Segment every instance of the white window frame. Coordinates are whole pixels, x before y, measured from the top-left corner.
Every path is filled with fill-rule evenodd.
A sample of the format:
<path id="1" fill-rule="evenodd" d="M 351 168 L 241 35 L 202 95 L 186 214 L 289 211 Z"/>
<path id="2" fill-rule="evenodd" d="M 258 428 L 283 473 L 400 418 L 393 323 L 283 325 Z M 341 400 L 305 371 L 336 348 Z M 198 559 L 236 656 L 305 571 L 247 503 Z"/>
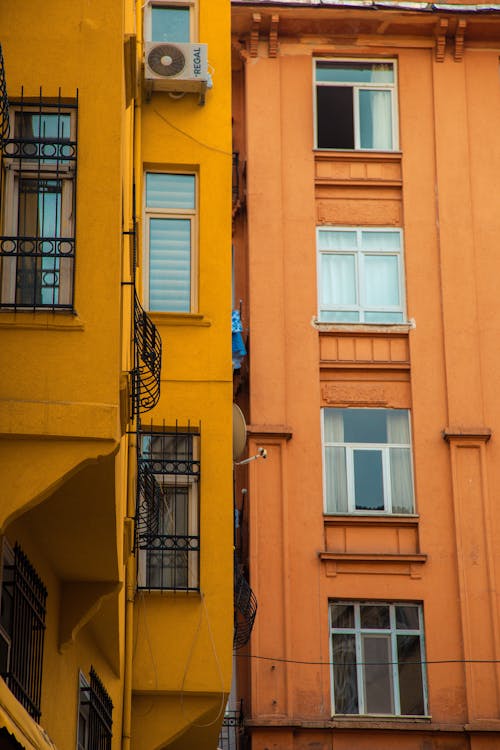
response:
<path id="1" fill-rule="evenodd" d="M 157 6 L 176 7 L 189 9 L 190 23 L 190 43 L 196 43 L 198 40 L 198 0 L 146 0 L 144 7 L 144 41 L 152 41 L 152 7 Z"/>
<path id="2" fill-rule="evenodd" d="M 197 172 L 166 167 L 165 169 L 147 169 L 144 174 L 144 219 L 145 225 L 144 230 L 143 297 L 145 308 L 150 309 L 149 289 L 150 281 L 150 260 L 149 256 L 150 238 L 150 220 L 155 218 L 162 219 L 188 219 L 190 223 L 190 238 L 191 242 L 190 261 L 190 309 L 184 313 L 196 313 L 198 304 L 198 237 L 199 177 Z M 148 174 L 184 174 L 194 177 L 194 209 L 166 208 L 148 207 L 146 188 Z M 171 312 L 175 314 L 178 311 L 160 310 L 155 310 L 151 313 Z"/>
<path id="3" fill-rule="evenodd" d="M 428 717 L 428 694 L 426 668 L 424 623 L 423 608 L 421 602 L 407 601 L 388 602 L 384 601 L 372 601 L 330 600 L 329 605 L 329 643 L 331 670 L 330 668 L 331 691 L 331 708 L 332 716 L 348 716 L 352 718 L 358 716 L 401 716 L 415 718 Z M 394 713 L 390 714 L 368 714 L 365 710 L 366 697 L 363 667 L 363 634 L 390 636 L 391 646 L 392 682 Z M 399 684 L 397 640 L 397 635 L 419 635 L 420 643 L 422 683 L 422 695 L 424 707 L 424 715 L 400 714 L 401 698 Z M 358 714 L 336 714 L 335 707 L 333 634 L 355 635 L 358 706 Z M 390 626 L 386 629 L 370 629 L 361 627 L 360 607 L 366 605 L 389 606 Z M 416 606 L 418 610 L 419 629 L 402 629 L 396 627 L 396 610 L 397 606 Z M 338 628 L 332 626 L 332 607 L 337 604 L 354 606 L 354 628 Z"/>
<path id="4" fill-rule="evenodd" d="M 375 516 L 388 515 L 395 515 L 407 517 L 415 514 L 415 495 L 413 461 L 411 415 L 409 409 L 400 409 L 407 412 L 410 439 L 409 443 L 361 443 L 363 442 L 353 443 L 343 441 L 335 442 L 327 442 L 325 436 L 325 411 L 341 407 L 322 407 L 321 412 L 321 423 L 323 454 L 324 514 L 329 515 L 371 515 Z M 355 488 L 354 455 L 355 450 L 371 451 L 382 453 L 383 490 L 384 496 L 384 510 L 377 510 L 357 509 L 355 503 Z M 409 449 L 412 490 L 412 509 L 410 513 L 393 513 L 392 508 L 392 493 L 390 469 L 390 451 L 394 448 L 400 448 Z M 329 447 L 345 448 L 346 462 L 347 492 L 347 502 L 348 508 L 346 512 L 328 509 L 327 485 L 327 469 L 326 450 Z M 366 411 L 375 411 L 375 408 L 366 407 Z"/>
<path id="5" fill-rule="evenodd" d="M 61 180 L 62 184 L 60 213 L 60 236 L 76 239 L 75 215 L 76 167 L 75 162 L 65 162 L 63 158 L 57 165 L 53 163 L 45 163 L 25 157 L 20 158 L 3 156 L 4 180 L 3 190 L 4 198 L 4 206 L 2 216 L 2 236 L 18 236 L 19 183 L 21 179 Z M 1 274 L 0 297 L 3 306 L 16 306 L 16 286 L 17 256 L 3 256 L 1 260 Z M 73 264 L 65 263 L 59 273 L 59 283 L 58 287 L 59 297 L 57 305 L 71 305 L 74 298 L 73 282 L 74 278 L 73 268 L 75 260 L 73 257 Z M 38 110 L 27 108 L 24 113 L 36 115 L 68 115 L 70 119 L 70 141 L 76 141 L 76 115 L 74 110 L 59 110 L 45 109 Z M 14 107 L 11 111 L 11 133 L 16 133 L 15 116 L 24 110 Z M 51 308 L 52 303 L 33 305 L 40 310 Z"/>
<path id="6" fill-rule="evenodd" d="M 317 260 L 318 314 L 318 321 L 333 325 L 347 323 L 351 325 L 400 325 L 406 322 L 406 310 L 405 285 L 403 235 L 402 228 L 387 227 L 322 225 L 316 228 Z M 398 264 L 398 290 L 400 302 L 400 306 L 369 307 L 362 298 L 364 294 L 365 284 L 365 257 L 371 255 L 396 257 Z M 355 255 L 355 274 L 356 296 L 357 303 L 352 305 L 335 305 L 327 306 L 322 303 L 322 258 L 327 255 Z M 383 250 L 382 248 L 366 249 L 362 248 L 362 233 L 380 234 L 389 232 L 398 235 L 400 239 L 400 250 Z M 343 232 L 356 233 L 356 249 L 321 249 L 320 236 L 330 232 Z M 402 321 L 365 321 L 366 313 L 401 313 Z M 350 313 L 357 313 L 359 317 L 358 321 L 344 320 L 327 321 L 322 319 L 322 315 L 327 312 Z"/>
<path id="7" fill-rule="evenodd" d="M 318 57 L 313 60 L 313 101 L 314 123 L 314 148 L 323 151 L 350 151 L 377 152 L 381 149 L 361 148 L 360 141 L 359 98 L 359 90 L 388 90 L 391 94 L 392 148 L 383 152 L 392 153 L 399 150 L 399 133 L 397 93 L 398 89 L 397 58 L 324 58 Z M 345 87 L 353 89 L 354 149 L 328 148 L 318 145 L 318 122 L 316 86 L 324 86 Z M 395 80 L 391 83 L 375 82 L 359 83 L 341 82 L 318 82 L 316 72 L 318 63 L 337 63 L 356 64 L 360 63 L 373 64 L 392 64 Z"/>

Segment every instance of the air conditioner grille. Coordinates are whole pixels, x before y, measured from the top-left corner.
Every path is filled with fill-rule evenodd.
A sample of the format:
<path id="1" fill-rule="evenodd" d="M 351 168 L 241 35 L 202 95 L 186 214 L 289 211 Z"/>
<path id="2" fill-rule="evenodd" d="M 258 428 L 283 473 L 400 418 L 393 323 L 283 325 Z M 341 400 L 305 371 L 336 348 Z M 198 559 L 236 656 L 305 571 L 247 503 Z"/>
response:
<path id="1" fill-rule="evenodd" d="M 181 49 L 175 45 L 167 44 L 158 44 L 149 52 L 147 60 L 150 69 L 157 74 L 165 77 L 169 77 L 177 75 L 184 69 L 186 62 L 185 57 Z"/>

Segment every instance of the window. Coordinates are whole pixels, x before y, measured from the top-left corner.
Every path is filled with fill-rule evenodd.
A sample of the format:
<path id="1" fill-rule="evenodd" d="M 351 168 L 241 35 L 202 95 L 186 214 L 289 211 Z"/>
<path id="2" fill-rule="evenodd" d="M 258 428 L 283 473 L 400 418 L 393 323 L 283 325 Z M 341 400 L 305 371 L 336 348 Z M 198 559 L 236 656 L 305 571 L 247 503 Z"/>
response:
<path id="1" fill-rule="evenodd" d="M 405 514 L 413 512 L 413 490 L 409 416 L 408 411 L 399 409 L 325 408 L 323 414 L 324 464 L 325 474 L 325 513 L 392 513 Z"/>
<path id="2" fill-rule="evenodd" d="M 199 589 L 199 530 L 198 485 L 200 473 L 199 448 L 199 435 L 177 430 L 175 432 L 161 431 L 143 434 L 141 438 L 141 455 L 139 461 L 138 517 L 137 521 L 139 556 L 139 588 L 153 589 L 195 590 Z"/>
<path id="3" fill-rule="evenodd" d="M 404 321 L 404 296 L 401 230 L 387 228 L 383 229 L 322 227 L 317 229 L 318 260 L 319 320 L 324 322 L 399 323 Z"/>
<path id="4" fill-rule="evenodd" d="M 145 5 L 145 37 L 147 41 L 156 42 L 166 42 L 189 43 L 195 39 L 194 26 L 195 17 L 194 2 L 173 0 L 157 1 L 152 0 Z"/>
<path id="5" fill-rule="evenodd" d="M 89 681 L 81 672 L 79 676 L 79 696 L 77 742 L 77 750 L 111 750 L 112 730 L 112 717 L 113 705 L 110 697 L 93 667 L 91 667 Z"/>
<path id="6" fill-rule="evenodd" d="M 398 148 L 396 122 L 395 79 L 395 61 L 347 61 L 341 60 L 329 61 L 317 60 L 315 65 L 316 85 L 316 147 L 320 149 L 361 149 L 391 151 Z"/>
<path id="7" fill-rule="evenodd" d="M 0 242 L 0 307 L 12 309 L 72 309 L 75 243 L 76 111 L 76 106 L 40 100 L 37 104 L 22 102 L 12 111 L 14 137 L 5 141 L 3 166 L 4 204 Z"/>
<path id="8" fill-rule="evenodd" d="M 193 263 L 196 229 L 196 178 L 195 174 L 148 172 L 146 176 L 146 207 L 147 235 L 146 240 L 145 297 L 149 311 L 182 312 L 194 312 L 196 292 L 194 280 Z"/>
<path id="9" fill-rule="evenodd" d="M 30 562 L 17 543 L 12 550 L 4 538 L 2 557 L 2 577 L 0 595 L 0 673 L 10 690 L 34 720 L 39 722 L 41 714 L 40 710 L 43 652 L 47 591 Z"/>
<path id="10" fill-rule="evenodd" d="M 339 601 L 330 604 L 331 647 L 333 670 L 333 694 L 335 714 L 361 714 L 422 716 L 427 713 L 424 662 L 423 616 L 421 606 L 414 603 L 345 602 Z"/>

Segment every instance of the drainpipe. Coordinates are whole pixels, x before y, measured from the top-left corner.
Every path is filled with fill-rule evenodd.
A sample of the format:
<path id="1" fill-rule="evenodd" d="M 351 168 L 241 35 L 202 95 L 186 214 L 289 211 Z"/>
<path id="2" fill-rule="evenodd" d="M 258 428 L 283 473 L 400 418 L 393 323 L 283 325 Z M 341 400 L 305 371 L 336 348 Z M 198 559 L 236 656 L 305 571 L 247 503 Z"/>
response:
<path id="1" fill-rule="evenodd" d="M 131 744 L 132 720 L 132 686 L 133 664 L 134 620 L 134 603 L 136 584 L 136 560 L 134 551 L 135 517 L 137 470 L 137 435 L 131 431 L 129 435 L 128 456 L 127 514 L 126 521 L 128 532 L 128 544 L 125 577 L 126 592 L 125 607 L 125 642 L 124 665 L 123 706 L 122 731 L 122 750 L 130 750 Z M 142 175 L 141 152 L 141 106 L 140 81 L 136 84 L 140 93 L 135 92 L 132 134 L 133 164 L 133 181 L 135 184 L 135 175 Z M 138 0 L 135 9 L 137 38 L 139 42 L 137 52 L 139 57 L 138 64 L 142 56 L 142 8 L 140 0 Z M 132 342 L 131 361 L 135 367 L 134 345 Z M 132 208 L 133 217 L 137 216 L 135 204 Z M 134 303 L 132 299 L 131 312 L 134 316 Z M 134 282 L 135 282 L 136 268 L 132 270 Z M 136 194 L 134 189 L 133 200 L 136 201 Z M 142 188 L 142 178 L 139 184 Z M 136 224 L 133 230 L 137 232 Z M 132 292 L 135 294 L 135 284 Z M 136 64 L 139 72 L 140 65 Z M 134 241 L 137 243 L 137 234 Z"/>
<path id="2" fill-rule="evenodd" d="M 125 590 L 125 632 L 123 717 L 122 722 L 122 750 L 130 750 L 131 742 L 132 707 L 133 636 L 134 620 L 134 603 L 136 575 L 135 555 L 132 548 L 133 543 L 135 506 L 136 496 L 135 490 L 136 482 L 136 449 L 137 439 L 135 434 L 131 433 L 129 437 L 128 456 L 128 472 L 127 513 L 126 524 L 128 531 L 128 555 L 126 563 Z"/>

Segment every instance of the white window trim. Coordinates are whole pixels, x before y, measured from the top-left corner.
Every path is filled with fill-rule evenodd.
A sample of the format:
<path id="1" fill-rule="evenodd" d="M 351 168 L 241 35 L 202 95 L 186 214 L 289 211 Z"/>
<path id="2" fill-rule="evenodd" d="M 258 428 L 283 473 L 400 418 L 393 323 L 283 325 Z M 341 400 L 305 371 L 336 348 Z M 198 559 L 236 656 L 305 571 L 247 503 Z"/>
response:
<path id="1" fill-rule="evenodd" d="M 190 43 L 196 43 L 199 37 L 198 26 L 198 0 L 147 0 L 144 6 L 144 41 L 152 41 L 152 6 L 164 6 L 171 7 L 188 8 L 190 12 Z"/>
<path id="2" fill-rule="evenodd" d="M 321 408 L 321 430 L 323 461 L 323 500 L 324 514 L 329 516 L 340 515 L 374 516 L 378 517 L 383 515 L 398 516 L 405 518 L 415 515 L 415 494 L 412 437 L 411 415 L 410 410 L 402 409 L 407 412 L 410 443 L 361 443 L 335 442 L 325 442 L 325 421 L 324 417 L 326 409 L 339 408 L 330 406 Z M 355 449 L 381 451 L 382 456 L 384 502 L 384 510 L 374 510 L 356 509 L 355 504 L 354 466 L 353 455 Z M 390 465 L 390 448 L 402 448 L 409 449 L 412 487 L 413 505 L 411 513 L 392 513 L 392 507 Z M 342 447 L 346 449 L 346 469 L 348 501 L 348 512 L 328 510 L 327 485 L 327 470 L 326 447 Z M 371 412 L 376 408 L 366 407 Z"/>
<path id="3" fill-rule="evenodd" d="M 359 151 L 369 153 L 379 152 L 392 153 L 399 151 L 398 84 L 397 58 L 365 58 L 341 57 L 329 58 L 315 57 L 313 61 L 313 104 L 314 126 L 314 149 L 321 151 L 340 151 L 348 153 Z M 354 106 L 354 136 L 355 144 L 353 149 L 327 148 L 318 146 L 316 86 L 339 86 L 352 88 L 357 91 L 361 89 L 374 90 L 389 90 L 391 94 L 391 108 L 392 140 L 393 148 L 389 150 L 371 149 L 363 148 L 359 145 L 360 141 L 359 110 L 358 96 L 353 96 Z M 393 64 L 394 78 L 393 83 L 373 82 L 364 83 L 332 82 L 316 82 L 316 70 L 318 63 L 336 63 L 340 62 L 349 63 L 365 63 L 372 64 L 389 63 Z"/>
<path id="4" fill-rule="evenodd" d="M 149 311 L 149 293 L 150 271 L 149 253 L 150 233 L 150 220 L 155 218 L 166 219 L 170 218 L 175 219 L 181 218 L 190 220 L 191 257 L 190 266 L 190 310 L 181 314 L 198 313 L 198 250 L 199 184 L 198 173 L 193 171 L 166 168 L 164 169 L 149 169 L 144 172 L 144 245 L 143 280 L 143 297 L 145 309 Z M 194 209 L 162 208 L 148 208 L 147 203 L 146 188 L 147 174 L 186 174 L 195 178 L 195 189 L 194 193 L 195 205 Z M 170 312 L 179 314 L 178 311 L 154 310 L 153 314 L 157 313 Z"/>
<path id="5" fill-rule="evenodd" d="M 387 227 L 323 225 L 316 228 L 317 266 L 318 322 L 331 325 L 346 323 L 350 325 L 380 325 L 384 326 L 403 325 L 407 323 L 405 284 L 405 271 L 403 233 L 401 228 Z M 400 306 L 388 306 L 368 308 L 361 299 L 365 279 L 364 262 L 364 256 L 372 254 L 396 257 L 398 264 L 398 289 L 400 302 Z M 345 305 L 339 305 L 328 307 L 322 306 L 321 291 L 321 280 L 322 274 L 321 263 L 323 255 L 355 255 L 355 279 L 357 304 L 349 306 Z M 391 232 L 400 235 L 400 250 L 363 249 L 361 243 L 362 232 L 379 233 Z M 350 250 L 320 249 L 320 236 L 332 231 L 342 231 L 356 233 L 357 241 L 357 248 Z M 402 321 L 365 321 L 364 317 L 367 312 L 374 312 L 401 313 Z M 322 312 L 356 312 L 360 315 L 358 321 L 343 320 L 328 321 L 322 319 Z"/>
<path id="6" fill-rule="evenodd" d="M 346 716 L 350 718 L 361 716 L 384 716 L 408 718 L 429 718 L 429 711 L 427 679 L 425 664 L 426 660 L 424 621 L 422 603 L 412 601 L 398 601 L 394 602 L 380 601 L 358 601 L 330 600 L 329 605 L 329 648 L 330 658 L 331 712 L 332 716 Z M 391 639 L 393 697 L 395 710 L 393 714 L 369 714 L 364 711 L 365 697 L 365 686 L 362 668 L 362 633 L 390 635 Z M 400 714 L 400 697 L 397 650 L 397 634 L 419 635 L 420 639 L 421 665 L 424 711 L 424 715 Z M 333 634 L 346 634 L 355 635 L 358 700 L 359 713 L 355 714 L 336 714 L 335 709 L 334 677 L 333 662 Z M 388 605 L 390 609 L 390 629 L 373 629 L 361 628 L 360 617 L 360 605 L 372 605 Z M 418 606 L 419 630 L 404 630 L 396 628 L 396 619 L 395 610 L 397 606 Z M 354 606 L 355 622 L 355 628 L 334 628 L 332 624 L 332 606 L 336 604 L 348 604 Z"/>

